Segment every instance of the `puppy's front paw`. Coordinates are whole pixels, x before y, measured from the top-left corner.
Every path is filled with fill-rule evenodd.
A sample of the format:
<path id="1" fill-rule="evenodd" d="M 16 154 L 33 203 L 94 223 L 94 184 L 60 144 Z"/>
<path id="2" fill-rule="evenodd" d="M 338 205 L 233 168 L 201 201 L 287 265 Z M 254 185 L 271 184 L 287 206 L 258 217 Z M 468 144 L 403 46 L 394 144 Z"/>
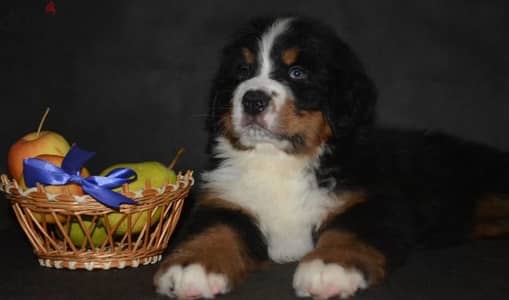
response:
<path id="1" fill-rule="evenodd" d="M 354 294 L 357 290 L 362 289 L 367 287 L 367 283 L 361 272 L 355 269 L 347 269 L 338 264 L 332 263 L 325 264 L 321 259 L 315 259 L 310 261 L 300 263 L 294 275 L 293 282 L 293 286 L 298 297 L 312 297 L 316 299 L 327 299 L 334 297 L 346 298 Z"/>
<path id="2" fill-rule="evenodd" d="M 164 271 L 160 271 L 155 280 L 156 289 L 158 293 L 174 298 L 185 299 L 208 298 L 214 298 L 214 296 L 228 292 L 229 288 L 228 278 L 223 274 L 211 273 L 207 273 L 204 267 L 199 264 L 192 264 L 184 267 L 180 265 L 174 265 Z"/>

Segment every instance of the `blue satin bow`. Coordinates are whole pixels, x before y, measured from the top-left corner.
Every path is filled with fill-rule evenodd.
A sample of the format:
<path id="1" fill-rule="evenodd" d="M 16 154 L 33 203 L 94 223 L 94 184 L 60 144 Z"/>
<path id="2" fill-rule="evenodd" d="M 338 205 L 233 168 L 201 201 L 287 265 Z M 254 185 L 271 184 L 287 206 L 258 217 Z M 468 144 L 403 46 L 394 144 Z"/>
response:
<path id="1" fill-rule="evenodd" d="M 28 187 L 34 187 L 37 182 L 48 185 L 63 185 L 71 183 L 79 184 L 83 188 L 84 192 L 90 195 L 99 202 L 107 206 L 118 210 L 121 204 L 137 204 L 137 202 L 119 193 L 115 192 L 109 189 L 120 186 L 125 183 L 129 183 L 137 178 L 136 172 L 128 168 L 118 168 L 113 170 L 106 176 L 94 176 L 84 177 L 80 175 L 80 169 L 96 153 L 85 151 L 73 145 L 63 160 L 61 168 L 54 165 L 44 160 L 33 158 L 27 158 L 23 160 L 24 168 L 24 176 L 25 182 Z"/>

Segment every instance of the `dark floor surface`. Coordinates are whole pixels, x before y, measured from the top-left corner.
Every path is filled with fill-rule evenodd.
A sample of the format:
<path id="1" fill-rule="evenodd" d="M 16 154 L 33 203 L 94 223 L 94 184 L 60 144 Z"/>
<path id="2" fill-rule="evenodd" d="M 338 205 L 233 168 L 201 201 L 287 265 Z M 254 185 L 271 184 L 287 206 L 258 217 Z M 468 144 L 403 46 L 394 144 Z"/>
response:
<path id="1" fill-rule="evenodd" d="M 509 299 L 509 241 L 481 241 L 446 249 L 419 252 L 412 256 L 405 266 L 396 271 L 385 283 L 358 294 L 351 300 L 366 300 L 370 299 L 383 300 L 457 299 L 468 300 Z M 1 232 L 2 244 L 0 255 L 4 265 L 0 274 L 0 299 L 50 299 L 54 300 L 65 299 L 99 299 L 118 300 L 141 299 L 165 299 L 155 294 L 150 280 L 158 265 L 144 266 L 134 269 L 99 271 L 76 271 L 49 269 L 40 266 L 21 230 L 14 227 Z M 219 299 L 246 299 L 250 300 L 285 299 L 296 299 L 290 286 L 295 264 L 273 265 L 269 269 L 251 275 L 238 289 Z"/>

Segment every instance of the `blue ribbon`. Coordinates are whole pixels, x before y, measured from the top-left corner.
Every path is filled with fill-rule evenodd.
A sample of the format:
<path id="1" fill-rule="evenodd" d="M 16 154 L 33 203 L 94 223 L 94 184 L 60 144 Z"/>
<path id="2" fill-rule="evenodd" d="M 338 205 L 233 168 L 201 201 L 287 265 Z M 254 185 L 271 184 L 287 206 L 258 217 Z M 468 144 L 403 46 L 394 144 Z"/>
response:
<path id="1" fill-rule="evenodd" d="M 119 193 L 112 191 L 111 189 L 136 180 L 137 175 L 134 170 L 127 168 L 118 168 L 113 170 L 106 176 L 94 176 L 84 177 L 80 175 L 80 168 L 96 154 L 92 152 L 85 151 L 73 145 L 63 160 L 61 168 L 47 161 L 35 158 L 27 158 L 23 160 L 24 168 L 24 176 L 25 182 L 28 187 L 34 187 L 38 182 L 47 185 L 63 185 L 73 183 L 79 184 L 83 188 L 84 192 L 90 195 L 99 202 L 107 206 L 118 210 L 121 204 L 137 204 L 137 202 Z"/>

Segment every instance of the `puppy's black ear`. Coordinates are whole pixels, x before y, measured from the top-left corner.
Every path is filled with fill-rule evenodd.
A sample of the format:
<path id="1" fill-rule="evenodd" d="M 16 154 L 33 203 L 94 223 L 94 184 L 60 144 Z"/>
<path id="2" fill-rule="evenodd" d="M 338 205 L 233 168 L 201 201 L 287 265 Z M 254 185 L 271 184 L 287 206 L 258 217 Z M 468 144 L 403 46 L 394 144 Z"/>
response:
<path id="1" fill-rule="evenodd" d="M 331 92 L 328 100 L 326 112 L 326 117 L 335 137 L 339 138 L 354 135 L 372 126 L 375 119 L 375 109 L 377 94 L 375 86 L 371 79 L 368 77 L 362 68 L 358 66 L 352 70 L 342 70 L 338 71 L 330 87 Z"/>

